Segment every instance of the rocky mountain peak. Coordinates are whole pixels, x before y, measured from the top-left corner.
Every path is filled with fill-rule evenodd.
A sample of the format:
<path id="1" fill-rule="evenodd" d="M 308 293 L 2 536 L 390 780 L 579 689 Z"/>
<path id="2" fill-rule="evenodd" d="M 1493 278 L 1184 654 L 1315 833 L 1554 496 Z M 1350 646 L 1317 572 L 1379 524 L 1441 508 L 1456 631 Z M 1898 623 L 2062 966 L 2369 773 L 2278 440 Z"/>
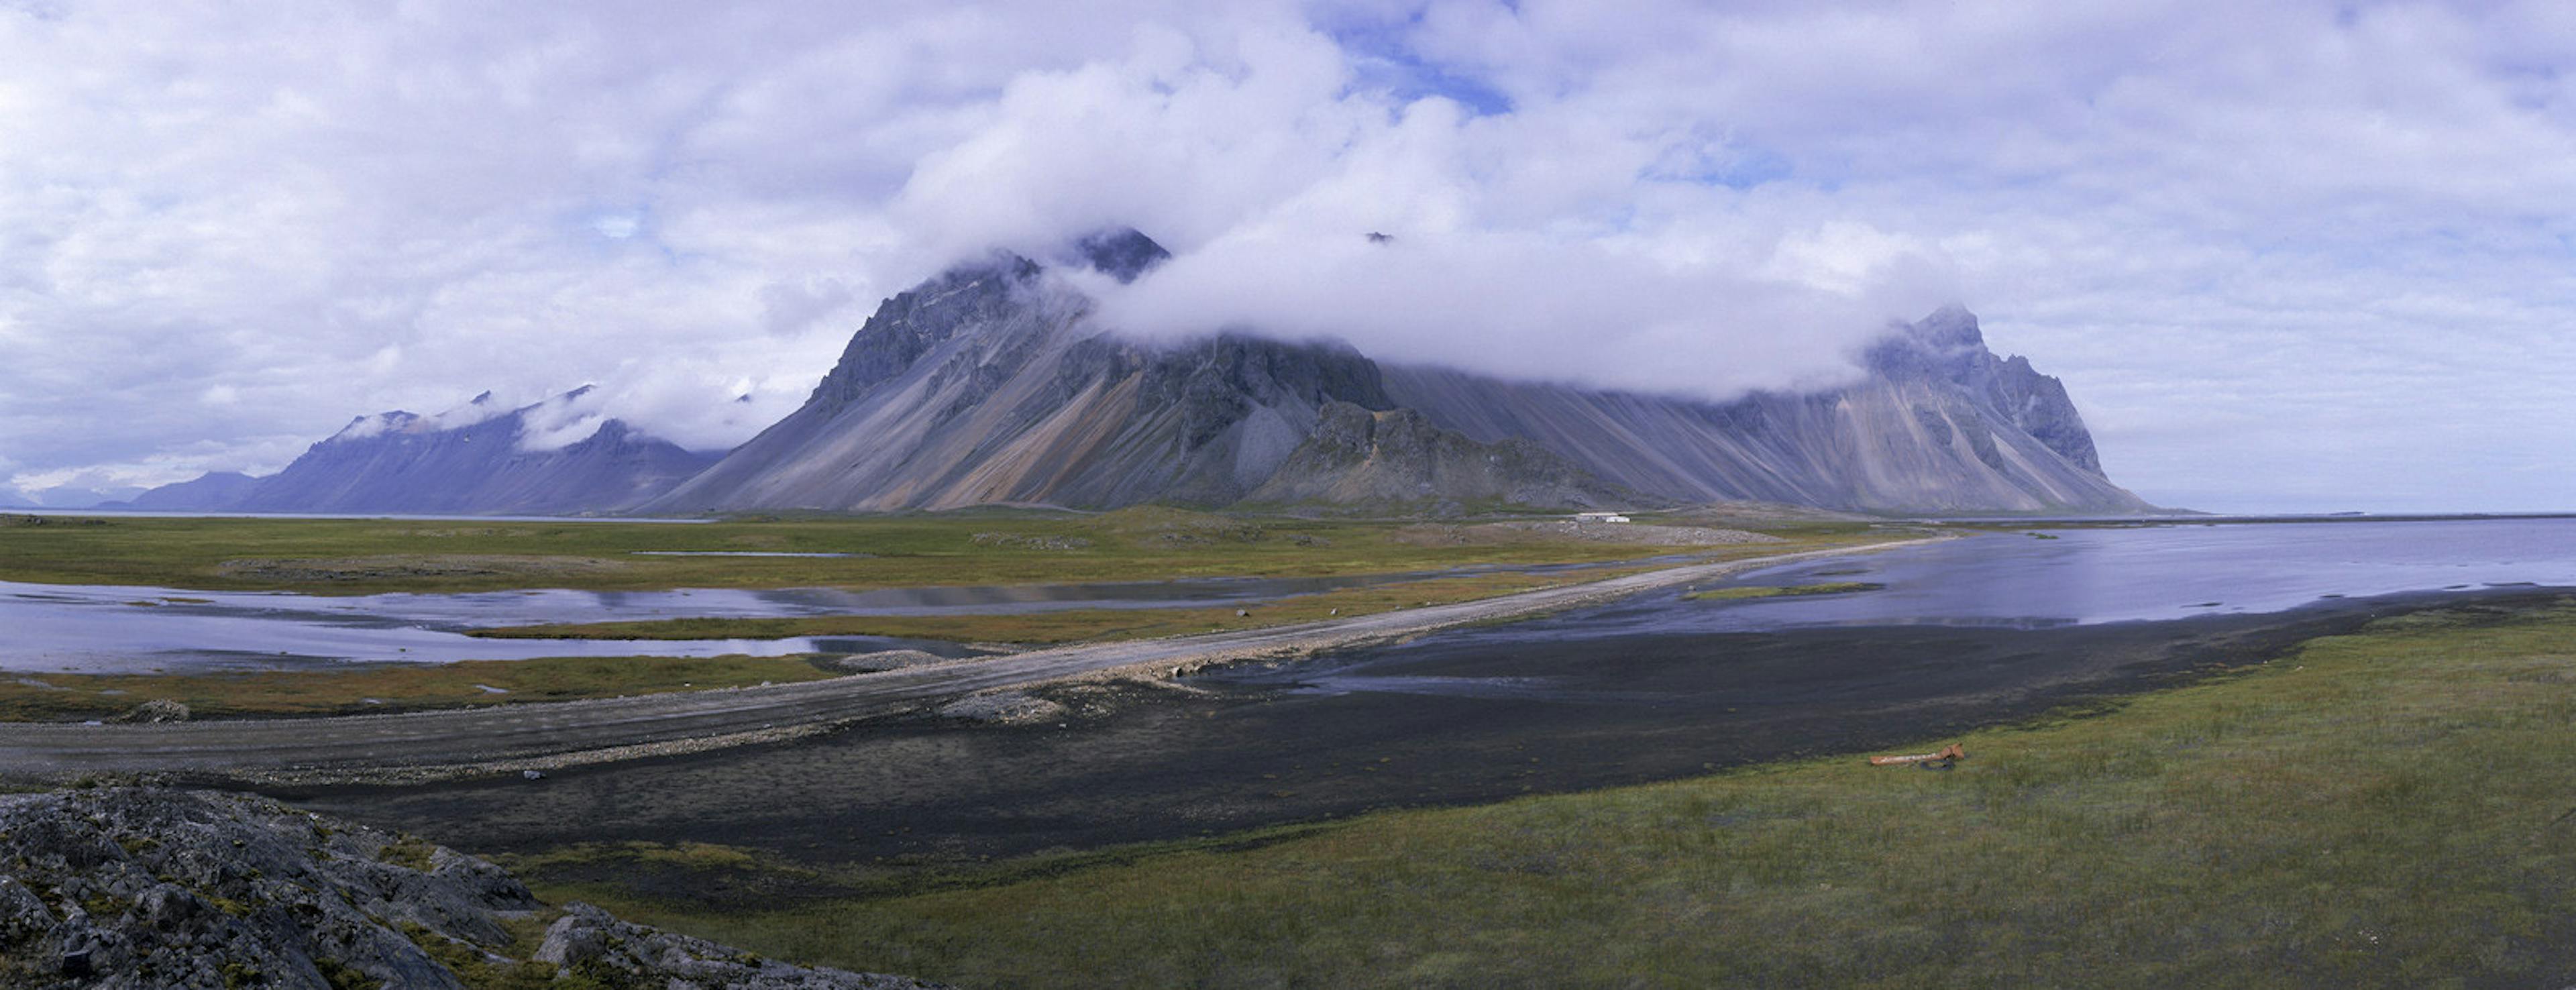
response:
<path id="1" fill-rule="evenodd" d="M 1028 310 L 1030 284 L 1042 270 L 1037 263 L 1016 253 L 998 253 L 952 267 L 922 284 L 885 300 L 855 333 L 836 364 L 808 399 L 808 405 L 839 409 L 877 386 L 899 375 L 942 343 L 991 325 L 1007 322 Z M 1119 227 L 1083 236 L 1071 245 L 1076 261 L 1127 283 L 1172 256 L 1166 249 L 1134 228 Z"/>
<path id="2" fill-rule="evenodd" d="M 2080 468 L 2099 476 L 2103 472 L 2092 439 L 2060 380 L 2038 372 L 2024 356 L 1998 357 L 1986 345 L 1976 317 L 1963 307 L 1952 303 L 1914 323 L 1897 325 L 1864 355 L 1866 368 L 1893 381 L 1925 381 L 1956 389 L 1989 405 L 1996 414 Z"/>
<path id="3" fill-rule="evenodd" d="M 853 336 L 838 361 L 809 397 L 807 405 L 835 409 L 856 400 L 874 387 L 899 375 L 941 343 L 989 324 L 1006 320 L 1021 310 L 1021 295 L 1041 269 L 1033 262 L 1016 254 L 998 253 L 988 258 L 951 268 L 915 287 L 884 300 Z"/>
<path id="4" fill-rule="evenodd" d="M 1936 347 L 1983 347 L 1984 343 L 1977 317 L 1961 304 L 1950 302 L 1909 327 L 1916 338 Z"/>
<path id="5" fill-rule="evenodd" d="M 380 413 L 356 416 L 338 432 L 325 439 L 323 443 L 364 439 L 388 432 L 404 431 L 419 423 L 424 418 L 417 414 L 402 410 L 394 410 Z"/>
<path id="6" fill-rule="evenodd" d="M 1153 267 L 1170 258 L 1171 254 L 1159 244 L 1135 229 L 1120 227 L 1093 233 L 1077 240 L 1075 248 L 1082 260 L 1091 267 L 1112 276 L 1122 283 L 1131 282 Z"/>
<path id="7" fill-rule="evenodd" d="M 1952 303 L 1913 323 L 1893 322 L 1883 336 L 1864 353 L 1864 364 L 1870 371 L 1896 379 L 1927 378 L 1958 382 L 1975 375 L 1982 365 L 1995 359 L 1987 349 L 1976 317 L 1963 307 Z"/>

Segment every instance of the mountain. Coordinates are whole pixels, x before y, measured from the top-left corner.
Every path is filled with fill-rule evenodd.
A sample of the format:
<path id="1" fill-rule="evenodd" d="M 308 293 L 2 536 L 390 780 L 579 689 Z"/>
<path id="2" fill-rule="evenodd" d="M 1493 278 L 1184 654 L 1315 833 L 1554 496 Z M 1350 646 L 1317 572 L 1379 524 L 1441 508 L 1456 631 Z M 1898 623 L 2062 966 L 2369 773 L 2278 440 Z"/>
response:
<path id="1" fill-rule="evenodd" d="M 261 478 L 216 474 L 146 492 L 132 500 L 136 508 L 178 511 L 451 513 L 456 514 L 556 514 L 626 511 L 714 463 L 717 455 L 696 453 L 639 433 L 617 419 L 607 419 L 588 437 L 551 450 L 524 449 L 528 434 L 548 432 L 561 420 L 579 421 L 569 410 L 590 390 L 585 388 L 517 409 L 500 409 L 487 392 L 463 408 L 433 417 L 398 411 L 358 417 L 336 435 L 315 444 L 279 473 Z"/>
<path id="2" fill-rule="evenodd" d="M 1369 409 L 1390 409 L 1375 364 L 1343 344 L 1278 342 L 1230 334 L 1164 347 L 1111 337 L 1089 319 L 1090 300 L 1041 276 L 1039 265 L 1013 254 L 950 271 L 887 301 L 867 320 L 804 406 L 646 508 L 655 511 L 805 508 L 843 510 L 937 509 L 993 503 L 1119 506 L 1154 500 L 1219 506 L 1240 500 L 1264 484 L 1313 433 L 1325 404 L 1344 401 Z M 1140 234 L 1084 240 L 1086 262 L 1129 279 L 1165 255 Z"/>
<path id="3" fill-rule="evenodd" d="M 1484 444 L 1436 426 L 1413 409 L 1371 410 L 1348 402 L 1332 401 L 1322 406 L 1314 430 L 1245 501 L 1257 504 L 1331 503 L 1339 505 L 1406 506 L 1427 502 L 1594 508 L 1639 505 L 1639 494 L 1604 483 L 1548 449 L 1515 437 Z"/>
<path id="4" fill-rule="evenodd" d="M 257 486 L 258 479 L 238 472 L 211 472 L 192 480 L 165 485 L 143 492 L 126 501 L 106 504 L 100 507 L 130 510 L 173 511 L 230 511 Z"/>
<path id="5" fill-rule="evenodd" d="M 1915 324 L 1895 326 L 1864 357 L 1866 378 L 1842 388 L 1806 394 L 1760 393 L 1723 404 L 1561 385 L 1511 382 L 1441 368 L 1389 367 L 1383 372 L 1390 398 L 1478 441 L 1526 440 L 1556 451 L 1608 482 L 1682 501 L 1750 500 L 1878 512 L 2145 512 L 2153 508 L 2104 476 L 2089 433 L 2059 380 L 2037 373 L 2024 358 L 1999 359 L 1986 348 L 1976 321 L 1966 310 L 1950 306 Z"/>
<path id="6" fill-rule="evenodd" d="M 941 509 L 986 503 L 1110 507 L 1153 501 L 1215 506 L 1244 502 L 1505 502 L 1558 507 L 1681 501 L 1752 500 L 1865 511 L 2145 511 L 2151 507 L 2103 477 L 2089 435 L 2059 382 L 1987 351 L 1973 317 L 1956 307 L 1892 330 L 1865 358 L 1865 378 L 1844 388 L 1809 394 L 1760 394 L 1726 403 L 1502 380 L 1442 368 L 1382 366 L 1342 343 L 1277 341 L 1231 333 L 1162 344 L 1113 336 L 1093 318 L 1091 301 L 1026 257 L 1003 253 L 948 271 L 882 303 L 802 407 L 707 470 L 643 506 L 648 511 Z M 1125 281 L 1146 276 L 1167 254 L 1140 232 L 1118 231 L 1080 240 L 1073 260 Z"/>
<path id="7" fill-rule="evenodd" d="M 137 497 L 146 491 L 138 487 L 126 487 L 103 490 L 67 485 L 29 491 L 0 486 L 0 507 L 61 509 L 122 508 L 126 503 L 120 500 Z"/>

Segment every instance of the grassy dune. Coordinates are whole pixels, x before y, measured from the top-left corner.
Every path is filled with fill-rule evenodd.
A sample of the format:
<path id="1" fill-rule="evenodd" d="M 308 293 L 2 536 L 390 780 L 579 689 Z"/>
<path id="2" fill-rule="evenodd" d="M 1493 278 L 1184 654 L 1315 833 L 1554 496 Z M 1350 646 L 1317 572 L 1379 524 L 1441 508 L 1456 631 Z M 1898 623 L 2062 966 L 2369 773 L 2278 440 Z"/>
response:
<path id="1" fill-rule="evenodd" d="M 532 587 L 603 589 L 824 586 L 864 587 L 1134 580 L 1211 576 L 1299 576 L 1427 570 L 1471 564 L 1606 561 L 1677 552 L 1675 548 L 1613 544 L 1500 542 L 1428 545 L 1405 537 L 1406 521 L 1258 518 L 1145 507 L 1098 514 L 994 510 L 874 517 L 754 518 L 685 525 L 612 521 L 558 522 L 247 519 L 0 516 L 0 580 L 348 594 L 385 591 L 464 591 Z M 1707 548 L 1711 553 L 1742 556 L 1867 540 L 1865 523 L 1798 524 L 1793 544 Z M 638 551 L 732 551 L 851 554 L 844 557 L 710 557 L 638 555 Z"/>
<path id="2" fill-rule="evenodd" d="M 188 705 L 194 718 L 358 714 L 498 704 L 556 701 L 811 680 L 835 675 L 804 659 L 731 656 L 710 658 L 586 657 L 412 665 L 376 664 L 325 671 L 107 675 L 52 674 L 0 676 L 0 720 L 23 721 L 102 719 L 124 714 L 147 699 L 169 699 Z"/>
<path id="3" fill-rule="evenodd" d="M 987 986 L 2137 986 L 2562 986 L 2576 956 L 2576 601 L 2502 617 L 2467 609 L 2392 619 L 2237 676 L 2138 697 L 2108 713 L 1964 735 L 1970 758 L 1949 772 L 1870 767 L 1851 757 L 1784 763 L 1680 782 L 1453 809 L 1382 813 L 1334 824 L 1009 868 L 951 885 L 751 914 L 698 913 L 592 886 L 545 890 L 773 955 Z"/>

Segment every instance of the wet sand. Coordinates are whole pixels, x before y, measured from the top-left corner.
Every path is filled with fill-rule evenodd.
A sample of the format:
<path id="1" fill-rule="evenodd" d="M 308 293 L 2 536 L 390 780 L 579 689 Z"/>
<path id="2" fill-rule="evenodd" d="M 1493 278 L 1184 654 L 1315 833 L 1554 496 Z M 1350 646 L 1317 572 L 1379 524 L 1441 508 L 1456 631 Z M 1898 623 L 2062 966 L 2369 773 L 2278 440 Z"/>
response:
<path id="1" fill-rule="evenodd" d="M 2562 600 L 2559 593 L 2516 589 L 2331 601 L 2285 613 L 2045 628 L 1857 627 L 1714 636 L 1607 636 L 1572 642 L 1425 641 L 1396 653 L 1347 654 L 1189 678 L 1184 688 L 1082 685 L 1046 689 L 1074 709 L 1060 723 L 1007 727 L 922 720 L 870 724 L 788 743 L 565 770 L 541 781 L 490 778 L 424 786 L 288 789 L 271 792 L 313 809 L 409 830 L 475 853 L 533 852 L 580 842 L 701 842 L 740 846 L 819 866 L 885 865 L 893 871 L 1341 817 L 1377 808 L 1455 804 L 1668 779 L 1784 757 L 1869 751 L 2114 698 L 2264 661 L 2309 638 L 2355 630 L 2373 618 L 2433 606 L 2521 607 Z M 621 866 L 591 876 L 645 893 L 725 904 L 834 889 L 739 886 Z"/>

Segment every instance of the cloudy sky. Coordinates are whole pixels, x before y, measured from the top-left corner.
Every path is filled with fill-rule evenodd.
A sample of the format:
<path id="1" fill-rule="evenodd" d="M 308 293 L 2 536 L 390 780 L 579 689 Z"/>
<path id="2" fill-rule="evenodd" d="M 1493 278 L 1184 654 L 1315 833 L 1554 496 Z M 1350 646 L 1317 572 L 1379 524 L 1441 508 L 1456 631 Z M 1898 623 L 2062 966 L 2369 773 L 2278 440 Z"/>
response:
<path id="1" fill-rule="evenodd" d="M 1133 333 L 1176 334 L 1225 323 L 1345 337 L 1377 355 L 1701 396 L 1830 382 L 1883 323 L 1957 299 L 1981 314 L 1991 343 L 2066 379 L 2116 478 L 2155 502 L 2221 510 L 2576 509 L 2576 8 L 2566 4 L 2188 3 L 1325 3 L 871 4 L 170 3 L 0 0 L 0 489 L 113 488 L 177 481 L 209 469 L 271 471 L 364 411 L 451 409 L 485 389 L 522 402 L 595 381 L 597 410 L 701 448 L 736 443 L 798 403 L 879 297 L 996 245 L 1031 252 L 1109 223 L 1139 226 L 1181 257 L 1104 310 Z M 1399 252 L 1361 253 L 1363 231 L 1395 233 Z"/>

